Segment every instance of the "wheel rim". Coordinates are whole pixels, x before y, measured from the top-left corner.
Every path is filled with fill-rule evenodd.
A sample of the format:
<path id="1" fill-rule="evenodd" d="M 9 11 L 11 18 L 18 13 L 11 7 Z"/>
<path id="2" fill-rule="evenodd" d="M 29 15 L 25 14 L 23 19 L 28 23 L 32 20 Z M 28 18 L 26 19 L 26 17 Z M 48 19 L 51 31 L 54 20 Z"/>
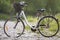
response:
<path id="1" fill-rule="evenodd" d="M 40 21 L 39 26 L 40 24 L 39 31 L 42 35 L 46 37 L 50 37 L 55 36 L 59 29 L 57 20 L 55 18 L 49 17 L 45 17 L 47 18 L 44 18 Z M 46 25 L 44 27 L 40 25 Z M 49 20 L 49 21 L 48 22 L 48 20 Z M 49 24 L 48 25 L 48 23 L 49 23 Z M 48 28 L 48 26 L 49 26 L 49 27 Z"/>
<path id="2" fill-rule="evenodd" d="M 24 29 L 23 24 L 19 19 L 19 23 L 16 19 L 17 18 L 13 18 L 13 19 L 10 20 L 10 19 L 5 22 L 4 29 L 5 34 L 9 37 L 18 37 L 22 34 L 24 30 L 22 29 Z M 16 25 L 17 22 L 17 25 L 15 29 L 14 28 L 15 24 Z"/>

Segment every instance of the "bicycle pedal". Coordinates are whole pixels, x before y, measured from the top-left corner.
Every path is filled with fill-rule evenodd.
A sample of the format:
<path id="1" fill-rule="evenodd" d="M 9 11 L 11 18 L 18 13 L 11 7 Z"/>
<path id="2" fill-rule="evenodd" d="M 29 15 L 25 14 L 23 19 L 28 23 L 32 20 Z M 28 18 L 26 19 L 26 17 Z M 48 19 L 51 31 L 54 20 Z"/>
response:
<path id="1" fill-rule="evenodd" d="M 36 29 L 32 29 L 31 27 L 31 31 L 36 32 Z"/>

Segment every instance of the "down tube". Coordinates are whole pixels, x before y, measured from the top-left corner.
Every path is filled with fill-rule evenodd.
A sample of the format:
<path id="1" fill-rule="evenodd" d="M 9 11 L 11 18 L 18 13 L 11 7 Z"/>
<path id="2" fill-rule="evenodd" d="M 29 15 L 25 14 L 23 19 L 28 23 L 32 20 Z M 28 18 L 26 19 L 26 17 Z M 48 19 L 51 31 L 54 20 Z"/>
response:
<path id="1" fill-rule="evenodd" d="M 25 15 L 23 9 L 22 12 L 21 12 L 25 20 L 26 24 L 30 26 L 32 28 L 33 28 L 31 24 L 30 25 Z"/>

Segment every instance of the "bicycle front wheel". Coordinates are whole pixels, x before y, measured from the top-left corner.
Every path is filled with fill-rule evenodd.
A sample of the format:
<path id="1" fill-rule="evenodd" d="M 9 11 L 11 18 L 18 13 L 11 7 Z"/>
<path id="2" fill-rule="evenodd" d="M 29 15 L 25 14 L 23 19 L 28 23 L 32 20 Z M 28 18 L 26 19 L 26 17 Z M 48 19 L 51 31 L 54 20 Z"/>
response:
<path id="1" fill-rule="evenodd" d="M 40 34 L 44 36 L 45 37 L 52 37 L 56 35 L 58 33 L 59 29 L 59 24 L 57 19 L 52 16 L 46 16 L 40 19 L 42 20 L 39 20 L 38 25 L 39 29 L 38 29 Z"/>
<path id="2" fill-rule="evenodd" d="M 6 21 L 4 25 L 4 33 L 9 37 L 18 37 L 22 35 L 24 31 L 25 27 L 25 26 L 22 20 L 20 18 L 18 21 L 18 19 L 14 17 L 15 18 L 11 18 Z"/>

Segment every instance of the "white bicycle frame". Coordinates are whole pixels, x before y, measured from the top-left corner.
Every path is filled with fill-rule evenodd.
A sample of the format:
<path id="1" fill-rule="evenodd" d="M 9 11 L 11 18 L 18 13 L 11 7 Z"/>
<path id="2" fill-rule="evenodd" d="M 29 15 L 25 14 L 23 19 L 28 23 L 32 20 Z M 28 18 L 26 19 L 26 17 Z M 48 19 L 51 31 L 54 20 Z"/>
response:
<path id="1" fill-rule="evenodd" d="M 22 15 L 25 20 L 26 24 L 30 26 L 31 28 L 36 29 L 37 25 L 37 22 L 35 26 L 34 24 L 35 27 L 31 27 L 34 26 L 30 24 L 27 19 L 23 10 L 22 10 L 20 14 L 21 17 Z"/>

